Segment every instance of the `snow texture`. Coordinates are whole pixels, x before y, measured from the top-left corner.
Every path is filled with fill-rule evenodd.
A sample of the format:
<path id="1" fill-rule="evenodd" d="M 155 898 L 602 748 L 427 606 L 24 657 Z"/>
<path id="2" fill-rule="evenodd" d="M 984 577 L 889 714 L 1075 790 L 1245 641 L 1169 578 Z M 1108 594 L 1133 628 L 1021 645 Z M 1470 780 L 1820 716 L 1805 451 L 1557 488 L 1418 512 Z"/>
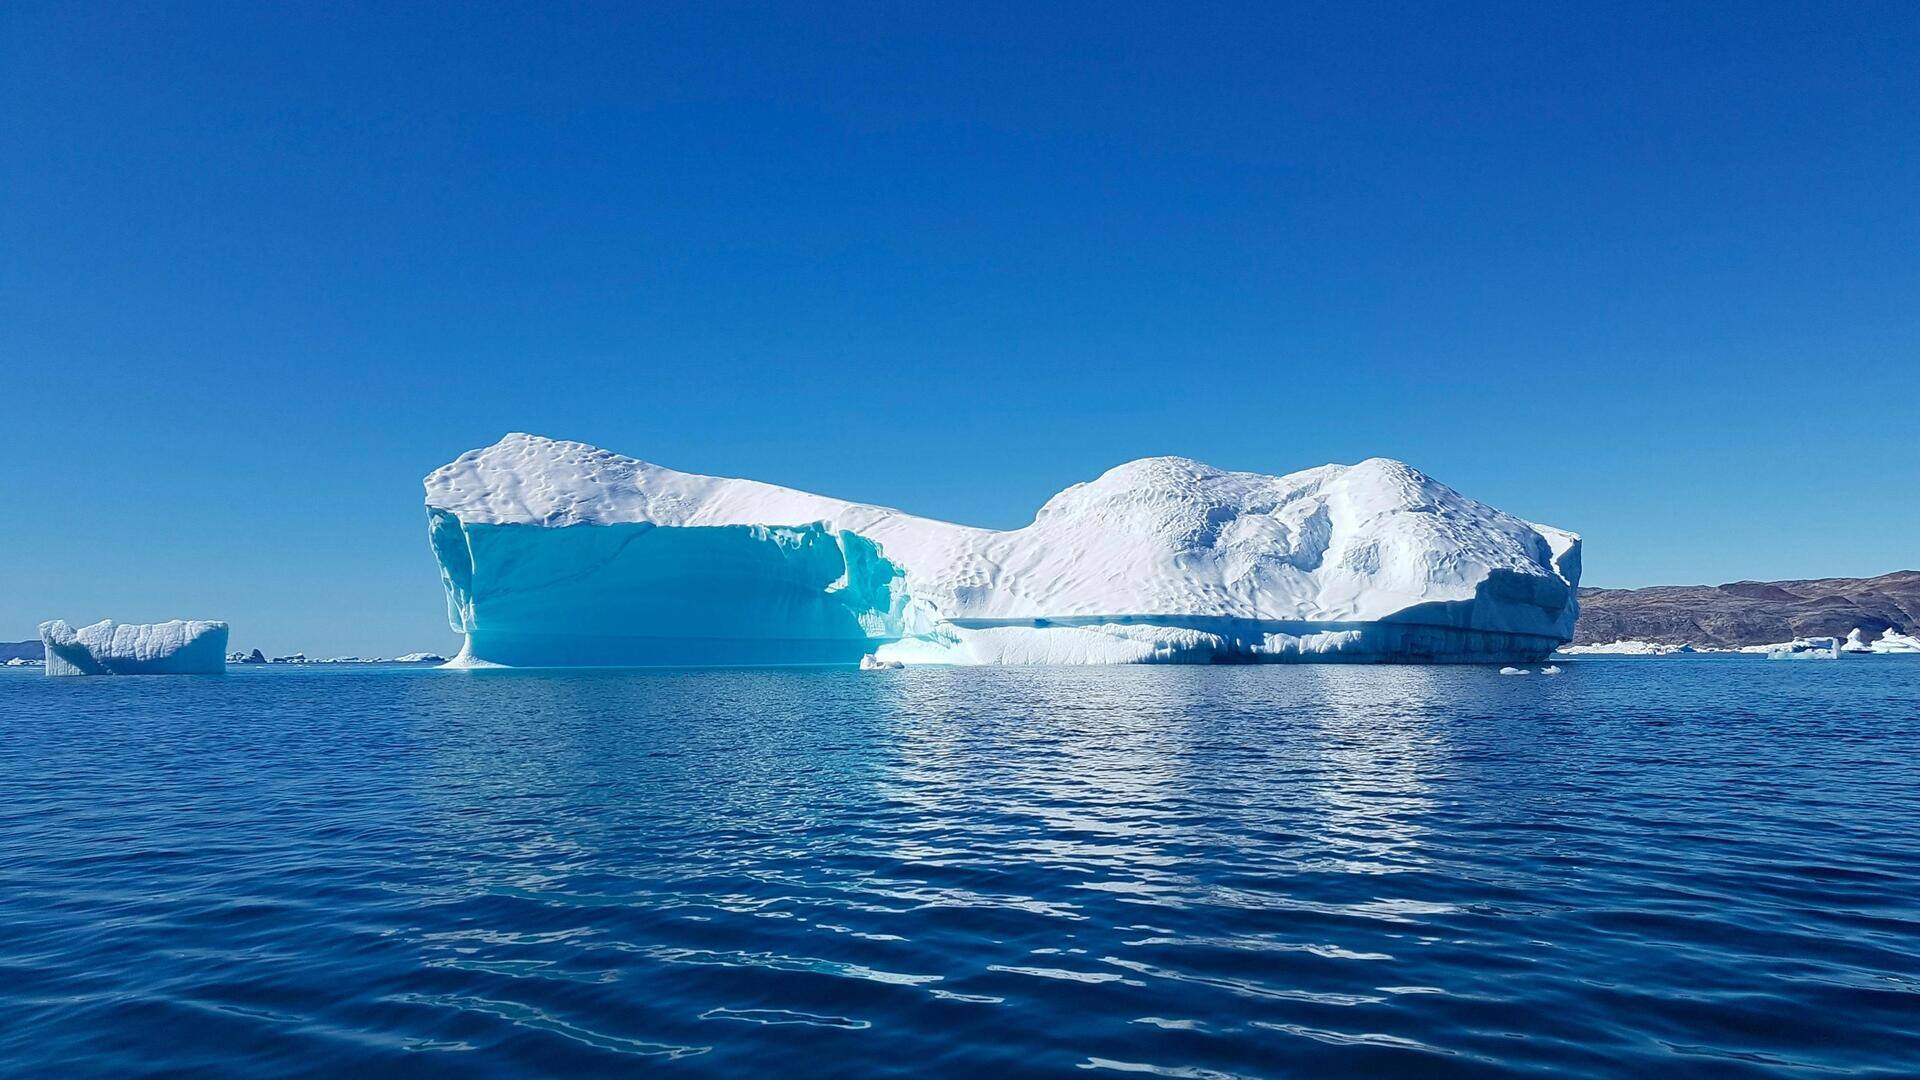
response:
<path id="1" fill-rule="evenodd" d="M 76 630 L 61 619 L 40 624 L 40 635 L 45 647 L 45 675 L 52 676 L 127 674 L 191 674 L 224 672 L 229 628 L 225 622 L 176 620 L 155 624 L 116 624 L 107 619 Z"/>
<path id="2" fill-rule="evenodd" d="M 1398 462 L 1379 458 L 1278 476 L 1222 471 L 1182 457 L 1142 458 L 1059 493 L 1022 529 L 993 532 L 760 483 L 679 472 L 579 443 L 515 434 L 438 469 L 425 480 L 432 546 L 440 563 L 452 627 L 468 638 L 456 665 L 855 663 L 864 655 L 911 664 L 1060 664 L 1285 660 L 1536 661 L 1572 636 L 1580 554 L 1579 537 L 1495 511 Z"/>

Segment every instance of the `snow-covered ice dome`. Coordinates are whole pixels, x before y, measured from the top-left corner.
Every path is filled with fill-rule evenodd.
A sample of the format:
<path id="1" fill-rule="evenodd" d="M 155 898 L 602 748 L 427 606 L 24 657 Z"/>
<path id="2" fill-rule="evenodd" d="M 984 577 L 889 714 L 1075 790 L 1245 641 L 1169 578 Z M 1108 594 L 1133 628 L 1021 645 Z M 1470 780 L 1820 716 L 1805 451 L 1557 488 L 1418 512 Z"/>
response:
<path id="1" fill-rule="evenodd" d="M 453 628 L 468 638 L 457 664 L 856 663 L 867 653 L 907 663 L 1081 663 L 1248 660 L 1538 661 L 1572 636 L 1579 571 L 1579 537 L 1518 519 L 1461 495 L 1403 463 L 1380 458 L 1277 476 L 1225 471 L 1177 456 L 1135 460 L 1057 494 L 1025 528 L 1003 531 L 966 527 L 752 481 L 680 472 L 579 443 L 516 433 L 434 471 L 425 481 L 432 545 L 441 566 Z"/>
<path id="2" fill-rule="evenodd" d="M 229 629 L 225 621 L 177 620 L 155 624 L 116 624 L 109 619 L 76 629 L 61 619 L 42 623 L 38 629 L 45 648 L 45 675 L 52 676 L 124 674 L 195 674 L 224 672 Z"/>

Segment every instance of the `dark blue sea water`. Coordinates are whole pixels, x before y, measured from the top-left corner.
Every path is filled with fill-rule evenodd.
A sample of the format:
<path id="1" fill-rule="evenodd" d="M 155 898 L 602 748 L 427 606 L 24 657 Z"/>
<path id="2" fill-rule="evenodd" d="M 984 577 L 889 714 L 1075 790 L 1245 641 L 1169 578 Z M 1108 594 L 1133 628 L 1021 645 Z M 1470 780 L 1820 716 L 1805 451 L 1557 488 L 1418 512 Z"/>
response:
<path id="1" fill-rule="evenodd" d="M 1502 677 L 1489 668 L 1283 667 L 853 671 L 444 672 L 412 669 L 239 669 L 224 677 L 49 679 L 0 672 L 0 1075 L 185 1074 L 1004 1076 L 1124 1073 L 1181 1077 L 1336 1075 L 1910 1076 L 1920 1072 L 1920 658 L 1791 663 L 1742 658 L 1571 661 L 1559 677 Z"/>

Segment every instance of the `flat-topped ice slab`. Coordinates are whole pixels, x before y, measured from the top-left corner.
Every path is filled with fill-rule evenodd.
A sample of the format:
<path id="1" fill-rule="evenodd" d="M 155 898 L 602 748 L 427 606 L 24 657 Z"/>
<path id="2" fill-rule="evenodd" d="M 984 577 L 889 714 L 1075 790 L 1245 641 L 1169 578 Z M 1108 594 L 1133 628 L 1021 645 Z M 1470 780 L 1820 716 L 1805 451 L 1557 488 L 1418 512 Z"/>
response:
<path id="1" fill-rule="evenodd" d="M 61 619 L 40 624 L 40 636 L 45 648 L 45 674 L 49 676 L 222 673 L 225 669 L 229 627 L 224 621 L 178 620 L 155 624 L 117 624 L 108 619 L 77 629 Z"/>
<path id="2" fill-rule="evenodd" d="M 679 472 L 580 443 L 511 434 L 493 446 L 469 452 L 425 478 L 430 529 L 464 663 L 541 664 L 856 663 L 868 653 L 907 663 L 1104 663 L 1245 660 L 1537 661 L 1572 636 L 1580 538 L 1479 504 L 1400 462 L 1377 458 L 1279 476 L 1226 471 L 1174 456 L 1136 460 L 1058 494 L 1021 530 L 972 528 L 762 483 Z"/>

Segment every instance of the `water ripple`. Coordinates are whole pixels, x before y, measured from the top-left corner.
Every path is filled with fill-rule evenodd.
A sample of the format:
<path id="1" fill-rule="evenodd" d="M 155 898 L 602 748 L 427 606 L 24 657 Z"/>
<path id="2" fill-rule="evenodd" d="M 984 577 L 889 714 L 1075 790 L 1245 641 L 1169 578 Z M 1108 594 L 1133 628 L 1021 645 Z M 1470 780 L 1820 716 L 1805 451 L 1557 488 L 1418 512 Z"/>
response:
<path id="1" fill-rule="evenodd" d="M 1001 671 L 495 672 L 239 670 L 223 678 L 49 680 L 0 671 L 0 1072 L 6 1075 L 309 1074 L 537 1075 L 610 1073 L 959 1076 L 1112 1072 L 1194 1078 L 1324 1075 L 1917 1075 L 1920 1059 L 1920 662 L 1884 657 L 1824 666 L 1701 659 L 1570 663 L 1557 680 L 1504 680 L 1489 670 L 1343 667 Z"/>

